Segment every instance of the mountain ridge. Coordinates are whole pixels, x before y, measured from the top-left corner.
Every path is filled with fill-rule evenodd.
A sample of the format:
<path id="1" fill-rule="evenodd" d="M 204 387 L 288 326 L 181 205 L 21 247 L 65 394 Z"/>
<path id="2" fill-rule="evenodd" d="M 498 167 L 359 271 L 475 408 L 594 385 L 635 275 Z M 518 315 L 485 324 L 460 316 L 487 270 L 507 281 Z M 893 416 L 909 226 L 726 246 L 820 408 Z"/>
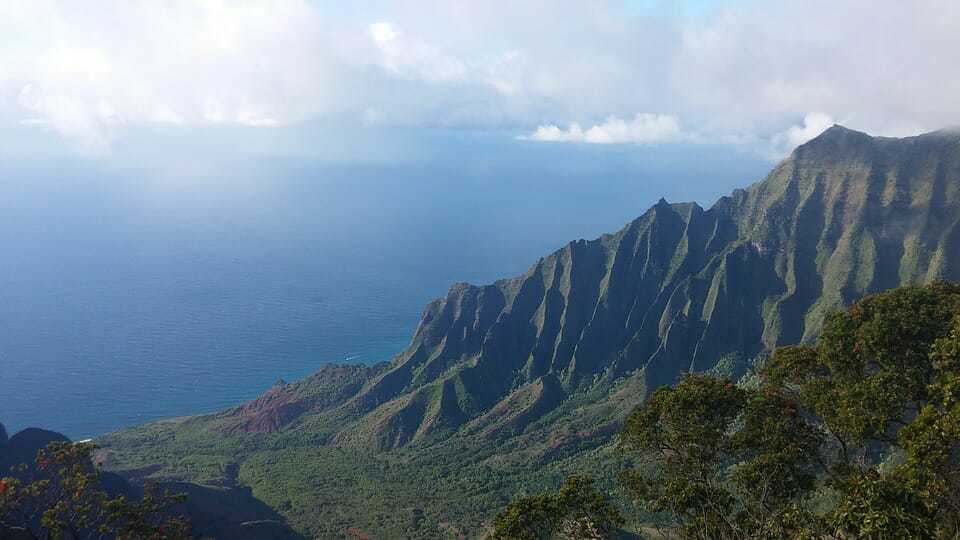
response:
<path id="1" fill-rule="evenodd" d="M 303 451 L 340 463 L 345 454 L 379 463 L 400 459 L 410 476 L 453 462 L 472 467 L 511 471 L 518 483 L 488 488 L 497 494 L 542 477 L 543 471 L 571 459 L 617 459 L 602 452 L 622 419 L 656 387 L 672 383 L 685 371 L 720 371 L 735 375 L 776 347 L 815 339 L 826 314 L 864 295 L 901 285 L 960 278 L 960 134 L 947 130 L 899 139 L 875 137 L 837 125 L 797 149 L 760 181 L 727 195 L 705 210 L 697 204 L 659 202 L 615 233 L 573 241 L 539 260 L 523 274 L 484 285 L 455 283 L 445 296 L 427 304 L 408 347 L 390 362 L 371 366 L 327 366 L 301 382 L 277 385 L 255 401 L 222 413 L 112 434 L 103 441 L 116 467 L 142 465 L 147 456 L 180 443 L 156 443 L 150 438 L 191 441 L 211 433 L 224 434 L 239 450 L 208 449 L 210 459 L 236 462 L 248 447 L 308 444 Z M 249 473 L 265 497 L 286 500 L 263 477 Z M 168 462 L 166 474 L 197 476 L 189 468 Z M 464 479 L 453 474 L 449 488 L 456 493 Z M 493 504 L 480 492 L 474 496 L 479 507 Z M 448 517 L 437 507 L 437 519 Z"/>
<path id="2" fill-rule="evenodd" d="M 943 258 L 944 248 L 957 246 L 958 223 L 943 224 L 945 216 L 926 213 L 928 234 L 944 224 L 947 232 L 931 242 L 924 242 L 916 220 L 906 224 L 903 217 L 917 206 L 956 208 L 956 189 L 945 192 L 945 170 L 924 177 L 923 155 L 903 162 L 903 155 L 948 144 L 956 157 L 957 136 L 942 131 L 905 139 L 877 138 L 836 125 L 799 148 L 762 181 L 721 199 L 707 210 L 694 203 L 658 203 L 618 232 L 591 240 L 574 241 L 537 262 L 524 275 L 486 285 L 454 284 L 446 298 L 429 303 L 410 345 L 386 370 L 349 402 L 364 415 L 409 392 L 439 381 L 437 400 L 459 404 L 429 411 L 420 392 L 382 414 L 401 424 L 417 423 L 405 430 L 410 437 L 390 437 L 377 443 L 385 449 L 415 440 L 439 425 L 456 426 L 497 404 L 496 398 L 550 374 L 568 391 L 594 376 L 616 377 L 641 368 L 650 388 L 670 383 L 682 372 L 712 369 L 724 355 L 754 356 L 779 345 L 813 339 L 826 312 L 862 295 L 902 284 L 959 276 L 955 258 Z M 844 282 L 824 281 L 822 276 L 841 274 L 836 267 L 853 261 L 854 270 Z M 904 188 L 916 183 L 930 186 L 929 200 Z M 941 257 L 928 262 L 910 250 L 939 252 Z M 907 228 L 891 240 L 888 228 L 897 223 Z M 864 243 L 876 253 L 864 254 L 857 242 Z M 958 176 L 954 159 L 950 178 Z M 392 423 L 376 416 L 381 427 Z M 894 277 L 885 268 L 899 268 Z"/>

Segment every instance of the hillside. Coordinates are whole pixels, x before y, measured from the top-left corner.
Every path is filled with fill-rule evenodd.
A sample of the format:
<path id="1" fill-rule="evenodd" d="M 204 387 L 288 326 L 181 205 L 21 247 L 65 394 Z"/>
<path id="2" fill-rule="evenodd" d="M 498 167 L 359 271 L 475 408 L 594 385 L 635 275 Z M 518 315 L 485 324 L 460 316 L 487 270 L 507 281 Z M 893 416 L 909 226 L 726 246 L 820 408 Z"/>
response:
<path id="1" fill-rule="evenodd" d="M 279 383 L 257 400 L 217 414 L 158 423 L 119 432 L 101 439 L 109 466 L 118 470 L 148 467 L 154 476 L 208 484 L 237 480 L 308 536 L 335 537 L 347 531 L 383 538 L 478 536 L 491 514 L 518 491 L 554 483 L 568 468 L 609 467 L 620 458 L 607 443 L 624 417 L 653 388 L 673 382 L 683 371 L 743 371 L 753 359 L 777 346 L 815 339 L 826 313 L 868 293 L 939 278 L 960 280 L 960 133 L 942 131 L 904 139 L 879 138 L 836 126 L 799 148 L 762 181 L 722 199 L 707 210 L 693 203 L 671 204 L 663 200 L 615 234 L 573 242 L 537 262 L 524 275 L 483 286 L 456 283 L 445 297 L 428 304 L 410 345 L 390 363 L 373 366 L 328 366 L 296 384 Z"/>
<path id="2" fill-rule="evenodd" d="M 286 526 L 280 516 L 262 502 L 251 496 L 249 489 L 233 485 L 219 486 L 205 486 L 170 482 L 162 483 L 160 487 L 173 493 L 183 493 L 188 495 L 187 500 L 171 509 L 171 514 L 185 516 L 190 520 L 193 533 L 206 537 L 210 535 L 241 540 L 265 539 L 280 540 L 295 540 L 301 537 Z M 4 425 L 0 422 L 0 478 L 11 477 L 27 480 L 36 474 L 35 463 L 39 451 L 47 449 L 50 443 L 71 442 L 62 434 L 37 428 L 28 428 L 8 437 Z M 123 496 L 131 500 L 138 500 L 144 495 L 135 482 L 143 471 L 126 471 L 125 477 L 107 471 L 99 476 L 99 487 L 112 497 Z M 3 534 L 14 534 L 0 523 L 0 538 L 8 538 Z M 20 469 L 27 466 L 26 473 Z"/>

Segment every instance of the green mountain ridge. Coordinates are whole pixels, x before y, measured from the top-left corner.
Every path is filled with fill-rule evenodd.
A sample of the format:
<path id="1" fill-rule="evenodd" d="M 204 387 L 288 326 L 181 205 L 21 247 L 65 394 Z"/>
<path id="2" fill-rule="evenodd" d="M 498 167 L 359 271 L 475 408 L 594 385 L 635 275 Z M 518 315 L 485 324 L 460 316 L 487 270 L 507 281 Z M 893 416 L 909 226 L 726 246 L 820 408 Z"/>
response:
<path id="1" fill-rule="evenodd" d="M 825 314 L 871 292 L 938 279 L 960 280 L 960 132 L 947 130 L 901 139 L 874 137 L 836 125 L 796 150 L 763 180 L 704 209 L 694 203 L 670 204 L 663 200 L 615 234 L 572 242 L 540 260 L 522 276 L 482 286 L 459 283 L 427 306 L 409 346 L 390 363 L 368 366 L 329 366 L 294 384 L 279 383 L 257 400 L 221 413 L 124 430 L 102 440 L 114 469 L 160 465 L 157 475 L 209 483 L 228 465 L 240 465 L 240 479 L 305 533 L 326 537 L 355 524 L 379 537 L 476 536 L 497 505 L 520 489 L 552 482 L 573 464 L 601 467 L 617 458 L 608 445 L 620 422 L 653 388 L 672 383 L 685 371 L 742 370 L 752 359 L 780 345 L 809 341 L 817 336 Z M 399 525 L 374 508 L 361 518 L 350 488 L 326 486 L 322 464 L 332 471 L 349 469 L 352 462 L 356 475 L 379 486 L 399 508 L 415 507 L 422 519 Z M 290 459 L 311 460 L 310 471 L 291 485 L 314 492 L 305 501 L 273 485 L 293 474 Z M 407 478 L 435 482 L 435 493 L 425 494 L 404 484 Z M 327 505 L 327 524 L 309 514 L 318 500 Z M 452 496 L 471 510 L 444 507 Z"/>
<path id="2" fill-rule="evenodd" d="M 434 433 L 471 426 L 516 391 L 538 394 L 537 407 L 526 416 L 545 414 L 565 393 L 641 370 L 649 388 L 671 383 L 684 371 L 705 371 L 727 355 L 753 356 L 777 346 L 811 339 L 817 334 L 824 314 L 865 294 L 905 284 L 960 276 L 960 218 L 956 184 L 946 180 L 959 178 L 957 139 L 942 132 L 904 140 L 875 138 L 837 126 L 799 149 L 760 183 L 721 200 L 707 211 L 695 204 L 669 204 L 663 200 L 619 232 L 591 241 L 575 241 L 540 261 L 523 276 L 486 286 L 454 285 L 445 299 L 429 304 L 410 345 L 385 372 L 376 376 L 345 406 L 367 416 L 359 422 L 375 439 L 366 441 L 384 449 L 421 441 Z M 355 440 L 355 428 L 339 433 L 337 441 Z"/>

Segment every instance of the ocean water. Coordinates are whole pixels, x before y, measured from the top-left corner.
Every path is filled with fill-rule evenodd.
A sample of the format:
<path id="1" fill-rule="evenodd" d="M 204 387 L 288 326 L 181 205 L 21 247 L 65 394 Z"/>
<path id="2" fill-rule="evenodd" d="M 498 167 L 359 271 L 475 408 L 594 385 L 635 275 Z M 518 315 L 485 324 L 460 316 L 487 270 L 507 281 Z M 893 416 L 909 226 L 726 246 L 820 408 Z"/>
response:
<path id="1" fill-rule="evenodd" d="M 83 438 L 155 419 L 214 411 L 253 398 L 278 379 L 297 380 L 329 362 L 373 362 L 390 359 L 406 345 L 425 305 L 457 281 L 481 283 L 521 273 L 540 257 L 572 240 L 614 231 L 661 198 L 712 203 L 718 195 L 758 179 L 770 164 L 730 148 L 698 146 L 636 147 L 596 147 L 534 144 L 505 137 L 462 135 L 428 138 L 415 145 L 409 158 L 389 156 L 367 161 L 306 154 L 279 155 L 157 151 L 139 159 L 97 158 L 6 160 L 0 178 L 0 419 L 11 432 L 35 425 Z"/>

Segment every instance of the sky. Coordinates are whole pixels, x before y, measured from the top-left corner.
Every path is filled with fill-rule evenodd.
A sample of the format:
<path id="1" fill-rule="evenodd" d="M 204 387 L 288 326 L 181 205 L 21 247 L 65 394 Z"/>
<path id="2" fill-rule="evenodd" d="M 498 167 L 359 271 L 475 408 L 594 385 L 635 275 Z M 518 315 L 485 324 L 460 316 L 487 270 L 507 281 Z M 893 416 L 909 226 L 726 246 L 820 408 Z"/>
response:
<path id="1" fill-rule="evenodd" d="M 541 144 L 726 144 L 744 147 L 774 161 L 835 122 L 878 135 L 902 136 L 960 124 L 960 3 L 953 0 L 743 0 L 495 1 L 407 0 L 351 2 L 309 0 L 104 0 L 93 4 L 68 0 L 4 0 L 0 5 L 0 144 L 7 159 L 28 146 L 38 152 L 61 152 L 103 158 L 145 133 L 229 136 L 230 131 L 280 131 L 318 125 L 325 133 L 402 130 L 435 130 L 489 132 Z"/>

